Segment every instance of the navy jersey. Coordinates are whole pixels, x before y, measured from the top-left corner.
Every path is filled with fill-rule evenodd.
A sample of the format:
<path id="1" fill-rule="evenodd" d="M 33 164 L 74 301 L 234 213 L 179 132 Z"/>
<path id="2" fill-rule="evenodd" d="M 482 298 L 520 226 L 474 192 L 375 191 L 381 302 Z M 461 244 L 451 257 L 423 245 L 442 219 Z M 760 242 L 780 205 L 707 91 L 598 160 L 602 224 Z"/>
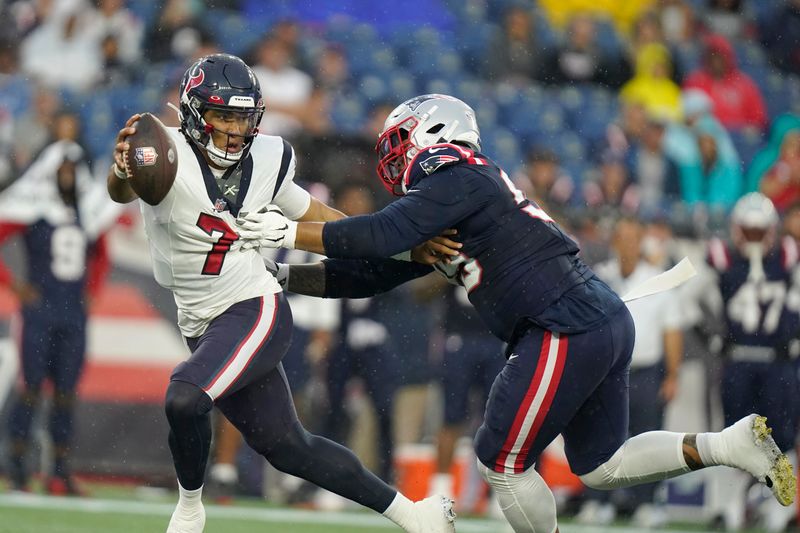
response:
<path id="1" fill-rule="evenodd" d="M 37 309 L 54 313 L 58 316 L 64 317 L 76 313 L 83 314 L 88 252 L 88 238 L 76 219 L 71 223 L 65 223 L 54 226 L 42 219 L 26 228 L 23 235 L 27 254 L 28 282 L 36 286 L 42 298 L 41 304 Z"/>
<path id="2" fill-rule="evenodd" d="M 724 316 L 727 328 L 728 341 L 734 345 L 775 348 L 782 354 L 790 339 L 797 337 L 800 330 L 800 316 L 790 303 L 792 291 L 793 272 L 798 262 L 797 245 L 792 239 L 785 239 L 780 246 L 773 247 L 763 258 L 763 278 L 752 280 L 750 260 L 741 254 L 736 247 L 731 246 L 716 238 L 709 242 L 708 262 L 719 275 L 719 286 L 724 305 Z"/>
<path id="3" fill-rule="evenodd" d="M 591 270 L 577 257 L 578 247 L 553 221 L 548 215 L 514 186 L 505 172 L 482 154 L 451 144 L 438 144 L 422 150 L 407 167 L 404 178 L 407 194 L 377 213 L 326 223 L 322 232 L 326 255 L 335 258 L 386 258 L 410 249 L 450 228 L 456 229 L 463 248 L 452 266 L 459 281 L 468 291 L 470 300 L 483 320 L 499 338 L 508 341 L 527 324 L 532 322 L 553 331 L 572 333 L 586 331 L 600 324 L 623 305 L 617 296 L 593 275 Z M 409 274 L 400 272 L 404 267 L 392 266 L 393 275 L 403 278 Z M 407 266 L 408 272 L 419 272 L 418 266 Z M 369 268 L 373 280 L 376 267 L 374 263 Z M 339 279 L 347 276 L 340 270 L 335 268 Z"/>
<path id="4" fill-rule="evenodd" d="M 481 320 L 468 298 L 468 295 L 463 287 L 450 285 L 445 290 L 444 299 L 445 307 L 442 319 L 442 325 L 446 334 L 470 335 L 485 335 L 485 331 Z"/>

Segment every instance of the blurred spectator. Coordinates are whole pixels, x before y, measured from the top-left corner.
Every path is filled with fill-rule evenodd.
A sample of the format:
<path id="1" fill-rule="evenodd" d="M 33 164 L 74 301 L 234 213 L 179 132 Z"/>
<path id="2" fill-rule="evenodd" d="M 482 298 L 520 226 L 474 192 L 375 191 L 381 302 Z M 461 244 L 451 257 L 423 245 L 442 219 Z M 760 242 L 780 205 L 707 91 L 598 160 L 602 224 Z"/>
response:
<path id="1" fill-rule="evenodd" d="M 634 147 L 632 158 L 634 180 L 638 185 L 638 189 L 640 201 L 639 208 L 641 215 L 650 216 L 668 208 L 681 199 L 681 193 L 682 171 L 674 160 L 665 153 L 663 147 L 663 139 L 668 121 L 662 117 L 650 115 L 648 118 L 640 144 Z"/>
<path id="2" fill-rule="evenodd" d="M 348 59 L 344 49 L 340 46 L 331 44 L 323 48 L 316 60 L 314 68 L 314 81 L 316 88 L 321 90 L 332 96 L 339 95 L 345 95 L 351 90 L 353 82 Z"/>
<path id="3" fill-rule="evenodd" d="M 574 206 L 578 199 L 579 193 L 572 178 L 561 168 L 558 157 L 555 152 L 549 149 L 532 149 L 528 156 L 523 174 L 515 178 L 515 183 L 528 197 L 536 202 L 546 211 L 553 215 L 562 213 L 568 208 Z"/>
<path id="4" fill-rule="evenodd" d="M 703 204 L 712 210 L 729 211 L 741 195 L 743 188 L 743 181 L 741 167 L 739 160 L 725 157 L 717 141 L 719 130 L 719 125 L 712 117 L 703 117 L 692 128 L 699 149 L 700 161 L 700 173 L 695 173 L 684 167 L 682 174 L 681 193 L 684 201 L 689 205 Z"/>
<path id="5" fill-rule="evenodd" d="M 23 41 L 20 56 L 23 71 L 50 87 L 83 91 L 88 89 L 102 77 L 102 59 L 99 38 L 92 24 L 93 14 L 84 0 L 63 0 L 56 3 L 48 18 Z"/>
<path id="6" fill-rule="evenodd" d="M 768 56 L 772 63 L 784 72 L 800 74 L 800 0 L 784 0 L 782 7 L 773 11 L 771 16 L 760 22 L 759 33 L 761 42 L 768 50 Z"/>
<path id="7" fill-rule="evenodd" d="M 784 215 L 784 231 L 785 235 L 791 238 L 800 246 L 800 202 L 796 202 L 788 207 Z"/>
<path id="8" fill-rule="evenodd" d="M 40 86 L 35 91 L 32 101 L 32 105 L 16 124 L 16 133 L 14 143 L 14 154 L 18 168 L 25 168 L 50 140 L 52 132 L 52 125 L 60 106 L 60 99 L 54 90 Z"/>
<path id="9" fill-rule="evenodd" d="M 102 69 L 102 77 L 100 84 L 106 86 L 119 86 L 128 85 L 132 82 L 133 72 L 129 67 L 120 57 L 120 44 L 116 36 L 112 34 L 109 34 L 104 36 L 101 42 L 101 49 L 103 66 Z"/>
<path id="10" fill-rule="evenodd" d="M 0 232 L 3 240 L 17 233 L 22 235 L 27 258 L 27 279 L 17 278 L 0 263 L 0 282 L 11 287 L 19 299 L 24 326 L 21 341 L 23 388 L 8 420 L 11 443 L 10 477 L 12 489 L 28 490 L 29 472 L 25 465 L 34 413 L 42 398 L 44 381 L 49 380 L 54 386 L 49 428 L 53 444 L 52 471 L 46 473 L 45 491 L 55 495 L 80 494 L 69 466 L 76 388 L 83 366 L 86 343 L 87 304 L 92 290 L 96 291 L 107 267 L 104 244 L 92 220 L 89 198 L 92 182 L 88 167 L 83 161 L 83 149 L 72 140 L 78 137 L 79 124 L 75 115 L 64 113 L 56 118 L 55 138 L 17 182 L 0 196 L 2 218 Z"/>
<path id="11" fill-rule="evenodd" d="M 712 112 L 713 104 L 706 93 L 697 89 L 690 89 L 682 92 L 681 100 L 683 113 L 683 121 L 670 123 L 664 141 L 665 151 L 680 165 L 699 165 L 700 157 L 696 140 L 692 130 L 700 122 L 714 125 L 710 131 L 714 135 L 719 156 L 724 161 L 729 162 L 734 161 L 741 162 L 738 153 L 729 133 L 715 117 Z"/>
<path id="12" fill-rule="evenodd" d="M 200 22 L 198 18 L 198 13 L 195 9 L 195 3 L 190 0 L 166 0 L 160 12 L 149 29 L 145 38 L 145 49 L 148 60 L 155 63 L 179 59 L 188 63 L 202 42 L 207 31 Z"/>
<path id="13" fill-rule="evenodd" d="M 749 20 L 753 19 L 750 13 L 747 13 L 745 2 L 741 0 L 707 0 L 707 7 L 703 21 L 711 33 L 718 34 L 732 41 L 736 41 L 748 37 L 751 32 L 749 26 Z"/>
<path id="14" fill-rule="evenodd" d="M 618 29 L 624 33 L 628 32 L 631 26 L 641 13 L 649 8 L 655 0 L 642 0 L 638 1 L 622 0 L 606 0 L 602 2 L 595 0 L 538 0 L 538 4 L 545 11 L 552 22 L 557 26 L 561 27 L 577 13 L 590 13 L 613 20 Z"/>
<path id="15" fill-rule="evenodd" d="M 652 297 L 629 302 L 628 306 L 638 333 L 634 345 L 629 377 L 630 407 L 629 436 L 664 428 L 664 409 L 677 393 L 679 371 L 683 357 L 683 338 L 679 302 L 674 293 L 661 293 Z M 643 255 L 644 226 L 635 218 L 622 218 L 615 226 L 612 244 L 615 258 L 594 267 L 596 274 L 619 294 L 624 294 L 653 276 L 664 271 L 648 262 Z M 662 528 L 667 522 L 666 510 L 654 503 L 656 483 L 625 489 L 625 505 L 633 512 L 633 522 L 638 528 Z M 589 490 L 590 499 L 583 506 L 577 518 L 581 522 L 596 525 L 609 523 L 608 518 L 614 515 L 610 502 L 614 495 L 608 492 Z"/>
<path id="16" fill-rule="evenodd" d="M 539 69 L 542 58 L 542 51 L 541 46 L 538 42 L 534 24 L 533 15 L 530 10 L 519 6 L 511 6 L 505 13 L 502 30 L 495 33 L 487 48 L 482 70 L 488 80 L 494 82 L 511 79 L 522 80 L 529 80 L 535 78 Z"/>
<path id="17" fill-rule="evenodd" d="M 684 83 L 684 89 L 696 88 L 704 91 L 709 95 L 714 105 L 713 112 L 726 128 L 731 129 L 754 128 L 762 131 L 766 126 L 768 119 L 762 95 L 754 81 L 737 67 L 735 53 L 728 40 L 718 35 L 709 35 L 705 41 L 705 50 L 703 58 L 703 66 L 689 75 Z"/>
<path id="18" fill-rule="evenodd" d="M 777 117 L 772 124 L 767 145 L 754 156 L 746 175 L 747 191 L 759 190 L 761 184 L 765 177 L 775 166 L 780 161 L 785 141 L 789 138 L 789 146 L 796 143 L 791 139 L 800 136 L 800 117 L 787 113 Z"/>
<path id="19" fill-rule="evenodd" d="M 694 27 L 695 27 L 694 13 L 691 5 L 684 0 L 659 0 L 659 14 L 663 33 L 665 41 L 670 44 L 676 46 L 681 46 L 690 45 L 695 35 Z"/>
<path id="20" fill-rule="evenodd" d="M 622 87 L 620 93 L 620 98 L 622 102 L 631 101 L 639 102 L 644 105 L 647 112 L 662 115 L 674 121 L 681 119 L 680 87 L 671 79 L 672 65 L 669 51 L 664 45 L 653 43 L 644 46 L 637 52 L 635 76 Z"/>
<path id="21" fill-rule="evenodd" d="M 625 159 L 629 157 L 632 147 L 642 140 L 647 122 L 647 115 L 644 105 L 638 101 L 622 102 L 619 117 L 607 127 L 603 145 L 596 151 L 604 156 L 608 152 L 613 156 Z"/>
<path id="22" fill-rule="evenodd" d="M 15 177 L 16 168 L 14 155 L 13 151 L 15 138 L 14 125 L 13 117 L 9 111 L 0 106 L 0 190 L 4 189 L 12 182 Z"/>
<path id="23" fill-rule="evenodd" d="M 679 57 L 675 52 L 673 45 L 665 40 L 660 17 L 657 11 L 652 10 L 642 13 L 633 26 L 632 32 L 629 38 L 626 42 L 628 55 L 628 59 L 631 64 L 636 65 L 636 59 L 639 51 L 646 46 L 650 44 L 660 44 L 668 47 L 669 54 L 673 61 L 672 66 L 672 79 L 678 84 L 683 78 L 683 66 L 678 61 Z"/>
<path id="24" fill-rule="evenodd" d="M 144 30 L 142 22 L 138 17 L 125 7 L 125 0 L 98 0 L 98 9 L 93 13 L 95 18 L 92 22 L 93 30 L 97 32 L 100 39 L 106 41 L 110 36 L 116 42 L 117 52 L 115 56 L 120 63 L 126 65 L 131 65 L 138 61 L 142 52 L 142 41 Z"/>
<path id="25" fill-rule="evenodd" d="M 778 159 L 764 175 L 759 186 L 760 191 L 772 201 L 778 211 L 782 212 L 791 205 L 800 200 L 800 131 L 790 131 L 782 139 Z"/>
<path id="26" fill-rule="evenodd" d="M 261 131 L 268 134 L 293 137 L 299 134 L 303 126 L 303 121 L 309 115 L 308 105 L 312 95 L 313 85 L 311 77 L 306 73 L 292 66 L 290 60 L 290 50 L 284 42 L 270 35 L 261 42 L 258 49 L 258 59 L 253 69 L 260 83 L 266 106 L 266 110 L 262 120 Z"/>
<path id="27" fill-rule="evenodd" d="M 481 420 L 492 384 L 504 366 L 503 343 L 491 334 L 479 317 L 468 298 L 467 291 L 461 286 L 449 285 L 442 276 L 435 276 L 436 288 L 444 294 L 444 306 L 440 318 L 444 341 L 438 373 L 440 378 L 443 403 L 444 421 L 437 435 L 437 468 L 428 489 L 428 494 L 442 494 L 452 498 L 455 494 L 451 470 L 458 440 L 467 432 L 473 433 L 477 426 L 473 428 L 466 427 L 470 414 L 470 394 L 474 388 L 480 394 L 480 405 L 476 419 Z"/>
<path id="28" fill-rule="evenodd" d="M 566 32 L 566 41 L 557 48 L 546 53 L 542 60 L 542 68 L 538 75 L 540 80 L 549 84 L 560 85 L 571 83 L 591 82 L 603 84 L 613 87 L 618 87 L 627 79 L 627 74 L 621 66 L 625 64 L 623 59 L 618 57 L 606 57 L 597 42 L 595 21 L 590 16 L 581 14 L 571 19 Z"/>
<path id="29" fill-rule="evenodd" d="M 596 180 L 585 181 L 582 192 L 585 205 L 588 209 L 599 211 L 603 214 L 614 216 L 620 214 L 631 215 L 637 212 L 640 201 L 638 187 L 630 179 L 628 168 L 623 159 L 609 151 L 604 154 L 598 167 Z"/>
<path id="30" fill-rule="evenodd" d="M 0 38 L 0 106 L 5 108 L 12 113 L 13 117 L 17 119 L 28 110 L 31 103 L 32 87 L 29 78 L 19 71 L 19 44 L 10 38 Z"/>
<path id="31" fill-rule="evenodd" d="M 384 296 L 368 298 L 340 300 L 340 335 L 339 344 L 328 356 L 327 382 L 329 411 L 325 420 L 323 434 L 339 442 L 346 442 L 348 425 L 346 406 L 346 386 L 352 377 L 357 376 L 362 379 L 375 411 L 378 423 L 378 475 L 389 483 L 393 478 L 393 410 L 395 393 L 398 387 L 401 369 L 397 351 L 388 328 L 388 318 L 380 303 Z M 337 194 L 336 207 L 349 216 L 356 216 L 371 213 L 375 210 L 371 196 L 368 191 L 358 186 L 348 186 Z"/>

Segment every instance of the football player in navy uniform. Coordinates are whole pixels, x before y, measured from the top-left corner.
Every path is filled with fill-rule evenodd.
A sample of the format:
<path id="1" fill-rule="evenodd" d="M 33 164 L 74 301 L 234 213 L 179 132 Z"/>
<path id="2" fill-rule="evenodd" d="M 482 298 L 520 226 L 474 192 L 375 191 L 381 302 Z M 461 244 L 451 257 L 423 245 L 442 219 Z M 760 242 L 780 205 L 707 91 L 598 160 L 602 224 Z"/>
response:
<path id="1" fill-rule="evenodd" d="M 439 496 L 414 503 L 366 470 L 350 450 L 306 431 L 298 420 L 281 360 L 289 345 L 292 325 L 291 311 L 278 284 L 266 269 L 258 250 L 238 238 L 236 220 L 269 204 L 278 204 L 292 220 L 334 220 L 344 215 L 318 201 L 293 181 L 296 163 L 293 147 L 278 136 L 259 135 L 257 128 L 264 110 L 261 88 L 251 69 L 240 58 L 222 53 L 201 57 L 187 70 L 180 85 L 180 128 L 167 128 L 177 150 L 177 175 L 167 195 L 156 206 L 140 202 L 157 282 L 172 291 L 178 308 L 178 323 L 192 355 L 175 368 L 166 392 L 165 409 L 170 428 L 169 442 L 179 482 L 179 501 L 168 526 L 168 533 L 202 533 L 206 519 L 201 497 L 211 438 L 210 410 L 215 405 L 243 435 L 247 443 L 279 470 L 303 478 L 385 515 L 407 531 L 419 533 L 454 532 L 452 502 Z M 132 116 L 118 134 L 113 164 L 106 180 L 111 199 L 124 204 L 138 198 L 124 170 L 128 136 L 135 134 L 138 115 Z"/>
<path id="2" fill-rule="evenodd" d="M 622 301 L 578 258 L 578 247 L 547 214 L 515 188 L 505 172 L 483 153 L 474 111 L 462 101 L 445 95 L 422 95 L 400 104 L 388 117 L 377 144 L 379 175 L 385 186 L 400 198 L 377 213 L 325 223 L 298 223 L 280 215 L 277 209 L 243 218 L 239 236 L 260 246 L 307 249 L 333 258 L 316 265 L 281 267 L 276 273 L 292 291 L 328 297 L 368 296 L 431 272 L 431 267 L 389 259 L 452 227 L 463 244 L 456 258 L 439 268 L 466 288 L 469 298 L 490 330 L 508 344 L 506 363 L 493 385 L 483 421 L 474 442 L 481 472 L 494 489 L 506 517 L 517 532 L 555 532 L 557 528 L 555 498 L 533 466 L 541 451 L 559 434 L 563 435 L 570 467 L 590 488 L 609 489 L 655 481 L 719 463 L 745 470 L 770 487 L 781 502 L 787 505 L 794 499 L 794 481 L 789 464 L 770 437 L 764 418 L 753 413 L 718 433 L 687 434 L 661 431 L 649 432 L 628 439 L 628 372 L 634 340 L 633 320 Z"/>
<path id="3" fill-rule="evenodd" d="M 792 358 L 800 332 L 800 311 L 793 295 L 794 273 L 799 262 L 797 242 L 790 238 L 778 239 L 778 214 L 770 199 L 759 193 L 748 193 L 737 202 L 731 214 L 731 244 L 715 238 L 708 245 L 708 261 L 716 275 L 723 303 L 724 321 L 727 327 L 723 352 L 725 358 L 721 388 L 723 409 L 726 425 L 751 412 L 758 412 L 772 420 L 773 438 L 780 449 L 791 457 L 797 436 L 800 408 L 797 398 L 800 393 Z M 739 478 L 725 483 L 731 510 L 724 515 L 729 529 L 739 528 L 744 518 L 745 505 L 744 494 L 748 480 Z M 774 522 L 778 516 L 790 516 L 794 514 L 773 508 L 769 514 Z"/>
<path id="4" fill-rule="evenodd" d="M 22 367 L 23 389 L 9 416 L 8 425 L 11 443 L 9 473 L 11 487 L 16 490 L 27 491 L 29 475 L 24 462 L 29 448 L 30 430 L 35 411 L 41 400 L 45 381 L 49 380 L 53 387 L 49 428 L 53 446 L 53 473 L 46 476 L 45 489 L 54 495 L 79 495 L 80 491 L 73 479 L 68 461 L 73 432 L 73 418 L 77 384 L 83 369 L 86 345 L 87 305 L 90 286 L 96 290 L 108 266 L 104 242 L 90 229 L 92 222 L 87 206 L 91 177 L 80 146 L 70 140 L 59 140 L 46 147 L 29 168 L 0 198 L 0 242 L 16 234 L 22 235 L 27 264 L 27 278 L 15 278 L 0 262 L 0 283 L 11 286 L 19 299 L 23 324 L 20 347 Z M 64 112 L 57 120 L 58 125 L 68 120 L 77 123 L 76 116 Z"/>

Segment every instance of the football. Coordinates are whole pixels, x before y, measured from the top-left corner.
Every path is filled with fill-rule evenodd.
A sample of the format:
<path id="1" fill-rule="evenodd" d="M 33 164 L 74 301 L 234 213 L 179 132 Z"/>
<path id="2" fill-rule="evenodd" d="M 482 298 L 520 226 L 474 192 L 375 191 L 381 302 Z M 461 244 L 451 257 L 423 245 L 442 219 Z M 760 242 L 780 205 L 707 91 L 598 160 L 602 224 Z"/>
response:
<path id="1" fill-rule="evenodd" d="M 124 155 L 126 170 L 131 186 L 141 199 L 151 205 L 156 205 L 162 201 L 171 188 L 177 173 L 177 152 L 174 142 L 161 121 L 150 113 L 143 113 L 135 125 L 136 132 L 127 138 L 129 149 Z"/>

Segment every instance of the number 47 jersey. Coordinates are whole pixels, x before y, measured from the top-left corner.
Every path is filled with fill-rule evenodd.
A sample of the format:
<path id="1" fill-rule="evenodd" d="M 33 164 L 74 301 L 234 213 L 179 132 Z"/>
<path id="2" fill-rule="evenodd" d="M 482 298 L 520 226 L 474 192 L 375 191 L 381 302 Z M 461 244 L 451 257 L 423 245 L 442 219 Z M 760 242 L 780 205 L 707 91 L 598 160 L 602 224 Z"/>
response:
<path id="1" fill-rule="evenodd" d="M 203 333 L 210 321 L 236 302 L 281 291 L 280 286 L 266 269 L 259 252 L 253 249 L 242 252 L 234 220 L 242 213 L 259 210 L 269 204 L 277 204 L 289 219 L 300 218 L 310 206 L 310 195 L 293 182 L 295 159 L 291 146 L 280 137 L 259 135 L 253 140 L 250 152 L 238 166 L 229 176 L 219 171 L 216 176 L 197 148 L 189 142 L 177 128 L 168 128 L 177 148 L 178 166 L 175 182 L 164 200 L 156 206 L 140 203 L 151 252 L 155 280 L 173 292 L 178 309 L 178 324 L 185 337 L 196 337 Z"/>
<path id="2" fill-rule="evenodd" d="M 708 246 L 708 262 L 718 275 L 720 292 L 723 300 L 728 341 L 731 345 L 731 356 L 736 357 L 741 356 L 747 358 L 747 354 L 760 353 L 747 348 L 768 348 L 772 350 L 772 357 L 784 355 L 791 340 L 800 337 L 800 288 L 797 284 L 798 264 L 798 247 L 794 240 L 787 238 L 763 256 L 761 267 L 751 264 L 750 259 L 740 253 L 737 249 L 718 239 L 712 239 Z"/>

